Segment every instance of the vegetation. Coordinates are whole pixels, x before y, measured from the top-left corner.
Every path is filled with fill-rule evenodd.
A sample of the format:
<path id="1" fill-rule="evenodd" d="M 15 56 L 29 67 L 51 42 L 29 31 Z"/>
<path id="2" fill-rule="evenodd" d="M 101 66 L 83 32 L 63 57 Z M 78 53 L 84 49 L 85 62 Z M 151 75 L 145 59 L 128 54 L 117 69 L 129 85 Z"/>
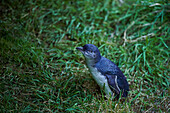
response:
<path id="1" fill-rule="evenodd" d="M 0 108 L 0 112 L 153 112 L 169 112 L 169 105 L 170 101 L 169 92 L 169 63 L 170 13 L 170 4 L 165 0 L 131 0 L 120 3 L 119 0 L 75 0 L 71 1 L 67 0 L 24 0 L 2 0 L 0 3 L 0 61 Z M 85 65 L 84 59 L 80 52 L 76 51 L 76 47 L 84 45 L 88 43 L 94 44 L 99 47 L 101 54 L 118 65 L 124 73 L 130 85 L 130 93 L 127 102 L 115 101 L 105 99 L 103 93 L 95 83 Z"/>

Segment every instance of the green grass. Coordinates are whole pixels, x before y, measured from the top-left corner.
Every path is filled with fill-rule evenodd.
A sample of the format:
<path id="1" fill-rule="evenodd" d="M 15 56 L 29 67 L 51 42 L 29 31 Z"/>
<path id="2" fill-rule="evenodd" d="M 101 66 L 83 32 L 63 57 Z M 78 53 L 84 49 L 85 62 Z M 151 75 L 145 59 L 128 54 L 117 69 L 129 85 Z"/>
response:
<path id="1" fill-rule="evenodd" d="M 43 0 L 29 0 L 25 1 L 15 0 L 2 0 L 0 3 L 0 64 L 0 112 L 153 112 L 169 112 L 169 104 L 170 100 L 169 93 L 169 61 L 170 17 L 170 4 L 165 0 L 159 0 L 127 1 L 122 4 L 117 0 L 113 1 L 107 0 L 95 0 L 97 1 L 87 0 L 80 1 L 54 0 L 49 1 Z M 89 72 L 85 65 L 84 59 L 80 52 L 76 51 L 76 47 L 84 45 L 88 43 L 94 44 L 99 47 L 101 54 L 116 63 L 124 73 L 130 85 L 130 91 L 128 101 L 123 103 L 118 101 L 106 100 L 103 93 L 99 88 L 91 77 Z"/>

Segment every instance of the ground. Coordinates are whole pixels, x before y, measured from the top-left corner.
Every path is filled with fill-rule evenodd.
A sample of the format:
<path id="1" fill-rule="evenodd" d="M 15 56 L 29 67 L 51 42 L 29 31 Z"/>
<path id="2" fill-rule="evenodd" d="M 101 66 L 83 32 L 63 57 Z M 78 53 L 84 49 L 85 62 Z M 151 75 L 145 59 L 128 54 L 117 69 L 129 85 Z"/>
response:
<path id="1" fill-rule="evenodd" d="M 79 1 L 55 0 L 48 1 L 44 0 L 38 0 L 34 1 L 30 0 L 23 1 L 17 0 L 2 0 L 0 3 L 0 63 L 0 93 L 0 112 L 169 112 L 169 105 L 170 101 L 169 94 L 169 53 L 170 13 L 169 15 L 170 4 L 165 0 L 145 0 L 141 1 L 131 0 L 127 0 L 122 3 L 117 0 L 98 0 L 94 1 L 90 0 Z M 130 90 L 128 98 L 125 102 L 106 99 L 103 92 L 96 84 L 85 65 L 84 58 L 75 48 L 89 43 L 96 45 L 103 56 L 111 60 L 118 65 L 125 75 L 130 85 Z"/>

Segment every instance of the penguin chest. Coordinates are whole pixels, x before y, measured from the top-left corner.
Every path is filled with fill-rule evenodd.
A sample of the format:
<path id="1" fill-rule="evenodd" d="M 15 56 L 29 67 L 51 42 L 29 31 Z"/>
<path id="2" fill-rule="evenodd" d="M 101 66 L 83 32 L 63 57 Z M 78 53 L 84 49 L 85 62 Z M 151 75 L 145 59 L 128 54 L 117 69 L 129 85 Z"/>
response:
<path id="1" fill-rule="evenodd" d="M 104 75 L 100 74 L 102 73 L 98 71 L 97 68 L 90 66 L 88 66 L 89 69 L 92 75 L 92 76 L 100 87 L 101 88 L 103 89 L 104 88 L 105 93 L 109 95 L 110 94 L 112 94 L 112 92 L 109 86 L 107 79 Z"/>

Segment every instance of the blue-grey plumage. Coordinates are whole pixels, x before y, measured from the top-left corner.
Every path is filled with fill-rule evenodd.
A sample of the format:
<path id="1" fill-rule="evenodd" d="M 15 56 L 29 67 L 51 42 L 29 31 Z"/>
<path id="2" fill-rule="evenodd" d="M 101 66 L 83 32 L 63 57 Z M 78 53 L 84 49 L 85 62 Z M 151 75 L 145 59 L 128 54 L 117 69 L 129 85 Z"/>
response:
<path id="1" fill-rule="evenodd" d="M 118 98 L 121 92 L 122 96 L 123 97 L 127 97 L 129 89 L 129 86 L 125 76 L 124 75 L 117 65 L 113 63 L 113 62 L 106 58 L 102 56 L 101 55 L 97 47 L 92 44 L 87 44 L 82 47 L 77 47 L 76 49 L 80 50 L 83 54 L 85 58 L 86 62 L 86 64 L 92 74 L 93 77 L 97 83 L 101 88 L 104 88 L 105 93 L 108 95 L 115 93 L 117 98 Z"/>

